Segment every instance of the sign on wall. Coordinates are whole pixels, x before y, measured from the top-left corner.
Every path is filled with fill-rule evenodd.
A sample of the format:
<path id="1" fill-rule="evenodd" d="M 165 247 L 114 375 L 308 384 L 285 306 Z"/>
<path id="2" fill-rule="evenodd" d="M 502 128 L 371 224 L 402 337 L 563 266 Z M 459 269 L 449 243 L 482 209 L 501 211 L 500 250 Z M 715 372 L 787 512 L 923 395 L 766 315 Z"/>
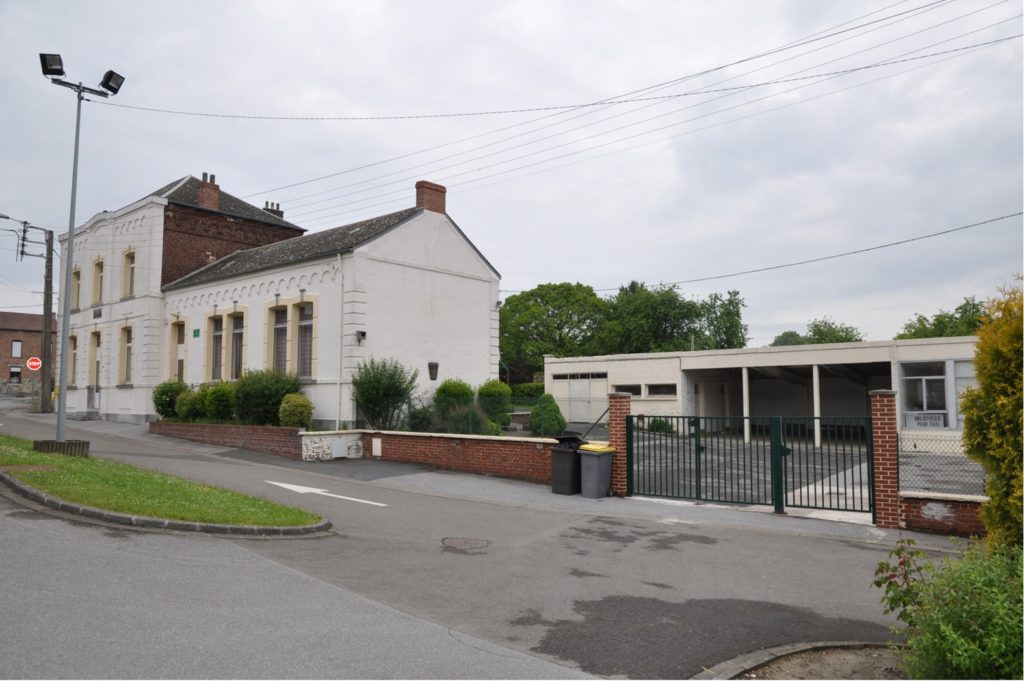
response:
<path id="1" fill-rule="evenodd" d="M 41 360 L 37 357 L 31 357 L 26 361 L 26 365 L 29 370 L 35 371 L 39 370 L 42 366 Z"/>

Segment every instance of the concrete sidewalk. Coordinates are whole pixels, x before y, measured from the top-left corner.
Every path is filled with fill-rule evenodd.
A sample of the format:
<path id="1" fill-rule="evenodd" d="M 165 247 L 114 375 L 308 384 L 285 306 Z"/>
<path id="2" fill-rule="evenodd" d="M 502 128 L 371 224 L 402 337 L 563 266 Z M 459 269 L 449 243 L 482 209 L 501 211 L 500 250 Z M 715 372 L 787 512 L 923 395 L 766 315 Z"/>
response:
<path id="1" fill-rule="evenodd" d="M 953 551 L 957 543 L 945 536 L 875 528 L 868 513 L 861 513 L 792 508 L 782 515 L 773 513 L 771 507 L 715 504 L 663 498 L 642 497 L 590 499 L 577 495 L 557 495 L 546 485 L 466 473 L 437 470 L 426 466 L 370 459 L 340 459 L 324 462 L 304 462 L 251 451 L 221 447 L 149 434 L 148 426 L 107 421 L 67 421 L 67 438 L 93 440 L 92 452 L 97 455 L 165 452 L 169 455 L 226 458 L 279 469 L 291 469 L 333 478 L 356 481 L 383 488 L 444 497 L 487 502 L 506 506 L 651 520 L 667 524 L 750 529 L 818 537 L 853 540 L 891 546 L 901 537 L 911 537 L 923 548 L 941 551 Z M 0 414 L 0 431 L 28 439 L 52 438 L 55 431 L 56 416 L 9 409 Z"/>

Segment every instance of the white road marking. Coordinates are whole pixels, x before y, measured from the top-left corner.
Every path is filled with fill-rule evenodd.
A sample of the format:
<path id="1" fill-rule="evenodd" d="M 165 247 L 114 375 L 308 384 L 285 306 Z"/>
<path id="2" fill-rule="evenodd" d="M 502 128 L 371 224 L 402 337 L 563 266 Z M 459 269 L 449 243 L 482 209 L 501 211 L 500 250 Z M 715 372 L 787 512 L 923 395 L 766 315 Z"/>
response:
<path id="1" fill-rule="evenodd" d="M 380 507 L 387 507 L 387 504 L 381 503 L 329 493 L 327 490 L 271 481 L 265 481 L 265 482 L 302 494 L 318 494 L 324 496 Z"/>

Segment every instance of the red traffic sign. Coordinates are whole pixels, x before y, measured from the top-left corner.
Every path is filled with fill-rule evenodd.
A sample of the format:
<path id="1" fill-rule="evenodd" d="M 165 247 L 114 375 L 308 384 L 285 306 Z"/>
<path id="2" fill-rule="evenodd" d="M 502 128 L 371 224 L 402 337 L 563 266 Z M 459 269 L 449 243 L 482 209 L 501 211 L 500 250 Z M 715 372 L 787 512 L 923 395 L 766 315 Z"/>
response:
<path id="1" fill-rule="evenodd" d="M 42 366 L 42 361 L 37 357 L 31 357 L 27 360 L 26 365 L 29 370 L 35 371 L 39 370 Z"/>

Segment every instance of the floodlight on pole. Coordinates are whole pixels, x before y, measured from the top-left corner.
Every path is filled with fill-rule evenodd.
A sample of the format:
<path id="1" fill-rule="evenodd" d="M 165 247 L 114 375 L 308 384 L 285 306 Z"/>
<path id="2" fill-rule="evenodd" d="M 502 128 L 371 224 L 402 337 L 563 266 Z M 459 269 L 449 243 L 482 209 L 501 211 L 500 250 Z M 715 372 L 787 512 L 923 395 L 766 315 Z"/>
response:
<path id="1" fill-rule="evenodd" d="M 65 75 L 60 54 L 40 54 L 41 71 L 52 83 L 75 91 L 77 103 L 71 193 L 66 253 L 63 262 L 65 274 L 61 298 L 61 317 L 60 356 L 58 374 L 58 399 L 56 440 L 63 443 L 67 402 L 67 361 L 70 330 L 70 295 L 73 264 L 73 255 L 79 150 L 81 115 L 81 105 L 85 93 L 106 98 L 111 94 L 116 95 L 124 81 L 124 77 L 112 71 L 107 71 L 100 85 L 107 91 L 86 87 L 80 82 L 76 84 L 61 79 Z"/>

